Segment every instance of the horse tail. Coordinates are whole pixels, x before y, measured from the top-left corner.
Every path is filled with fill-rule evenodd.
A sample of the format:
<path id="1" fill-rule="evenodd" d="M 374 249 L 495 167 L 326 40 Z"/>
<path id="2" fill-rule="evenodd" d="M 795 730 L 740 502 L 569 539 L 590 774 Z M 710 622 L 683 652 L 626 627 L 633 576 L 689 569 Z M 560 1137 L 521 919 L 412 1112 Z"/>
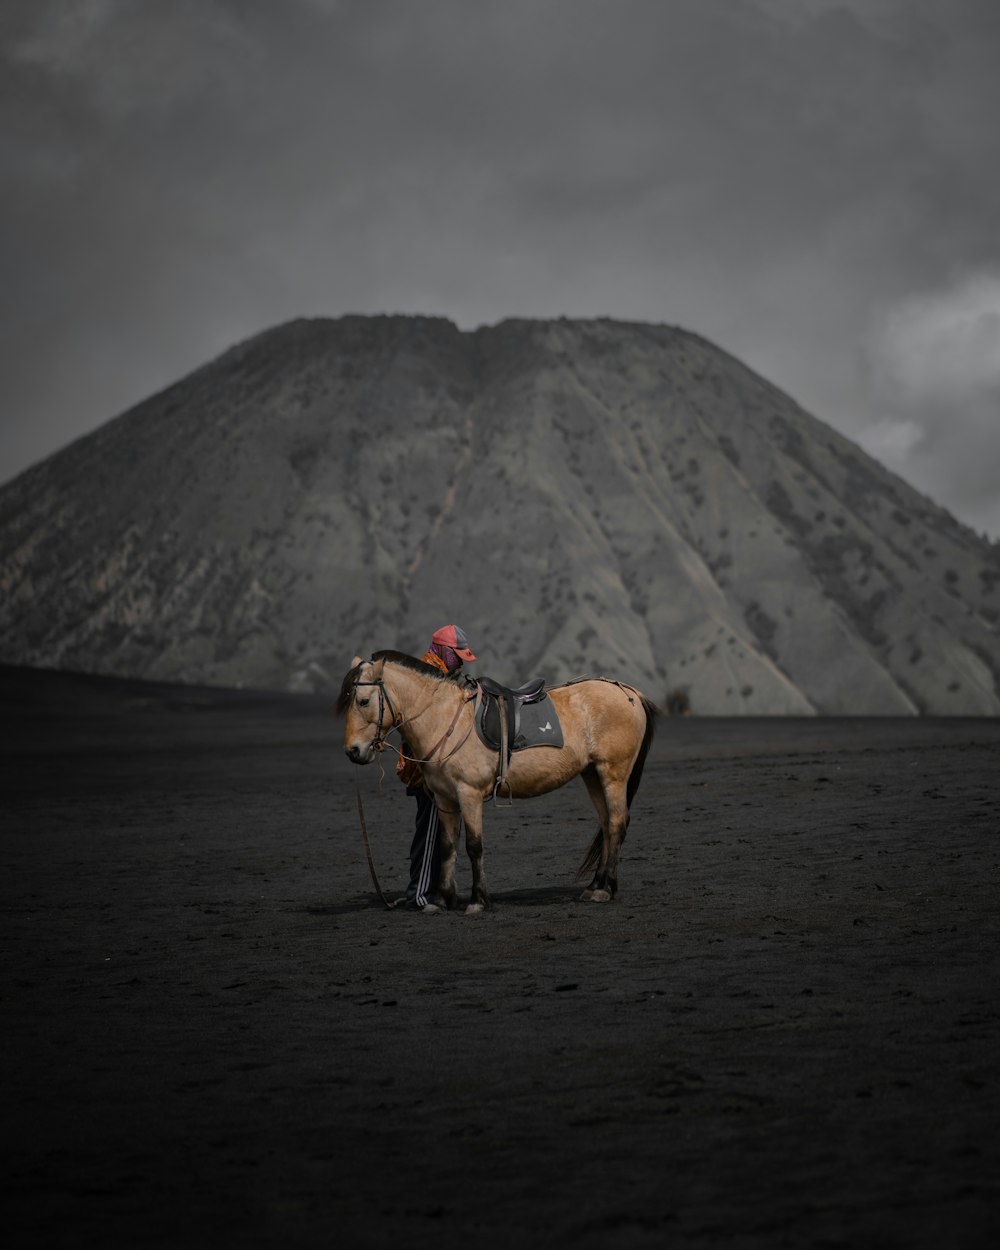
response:
<path id="1" fill-rule="evenodd" d="M 642 742 L 627 783 L 626 802 L 629 809 L 640 784 L 646 759 L 654 736 L 656 718 L 658 710 L 655 704 L 645 696 L 640 694 L 640 699 L 646 718 L 646 723 Z"/>
<path id="2" fill-rule="evenodd" d="M 581 879 L 596 869 L 599 862 L 603 846 L 603 831 L 599 826 L 586 855 L 576 873 L 576 878 Z"/>
<path id="3" fill-rule="evenodd" d="M 626 803 L 629 810 L 642 778 L 643 770 L 655 732 L 655 723 L 658 712 L 657 706 L 645 696 L 636 692 L 639 696 L 646 720 L 643 738 L 629 777 L 626 790 Z M 580 879 L 598 867 L 603 849 L 603 830 L 598 827 L 587 853 L 576 875 Z"/>

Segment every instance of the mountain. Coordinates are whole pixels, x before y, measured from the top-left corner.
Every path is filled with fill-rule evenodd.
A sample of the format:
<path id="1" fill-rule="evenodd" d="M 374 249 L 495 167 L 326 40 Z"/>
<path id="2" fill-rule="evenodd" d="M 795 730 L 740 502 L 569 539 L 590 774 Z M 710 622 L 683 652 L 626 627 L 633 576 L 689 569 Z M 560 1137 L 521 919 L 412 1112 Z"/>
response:
<path id="1" fill-rule="evenodd" d="M 1000 713 L 1000 552 L 738 361 L 698 336 L 673 327 L 605 321 L 511 321 L 465 333 L 443 318 L 347 317 L 294 321 L 258 335 L 22 474 L 0 490 L 0 659 L 11 663 L 188 682 L 298 689 L 333 689 L 354 654 L 391 646 L 420 654 L 436 626 L 457 620 L 480 654 L 479 670 L 512 683 L 540 674 L 553 681 L 591 672 L 632 680 L 659 702 L 681 690 L 698 713 Z"/>

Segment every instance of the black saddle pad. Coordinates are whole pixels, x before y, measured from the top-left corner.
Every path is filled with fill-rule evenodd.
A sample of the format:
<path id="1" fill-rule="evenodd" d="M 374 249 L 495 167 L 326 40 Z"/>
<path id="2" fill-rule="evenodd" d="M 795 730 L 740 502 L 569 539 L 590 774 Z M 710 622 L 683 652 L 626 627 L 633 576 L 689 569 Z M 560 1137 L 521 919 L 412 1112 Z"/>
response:
<path id="1" fill-rule="evenodd" d="M 550 698 L 545 694 L 539 701 L 521 705 L 516 712 L 513 751 L 542 746 L 561 748 L 564 744 L 563 734 L 560 721 Z M 485 696 L 481 710 L 476 719 L 476 726 L 479 736 L 486 746 L 495 751 L 500 750 L 500 721 L 496 698 Z"/>

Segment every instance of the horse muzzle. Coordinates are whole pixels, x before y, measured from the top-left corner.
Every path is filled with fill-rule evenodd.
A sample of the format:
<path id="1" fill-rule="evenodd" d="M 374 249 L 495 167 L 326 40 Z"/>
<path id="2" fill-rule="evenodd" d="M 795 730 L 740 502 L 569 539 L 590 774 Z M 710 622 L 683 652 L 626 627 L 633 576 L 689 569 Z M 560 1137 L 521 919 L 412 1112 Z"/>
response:
<path id="1" fill-rule="evenodd" d="M 349 746 L 345 746 L 345 753 L 351 762 L 358 765 L 367 765 L 373 761 L 375 754 L 374 744 L 370 744 L 365 747 L 360 746 L 356 743 Z"/>

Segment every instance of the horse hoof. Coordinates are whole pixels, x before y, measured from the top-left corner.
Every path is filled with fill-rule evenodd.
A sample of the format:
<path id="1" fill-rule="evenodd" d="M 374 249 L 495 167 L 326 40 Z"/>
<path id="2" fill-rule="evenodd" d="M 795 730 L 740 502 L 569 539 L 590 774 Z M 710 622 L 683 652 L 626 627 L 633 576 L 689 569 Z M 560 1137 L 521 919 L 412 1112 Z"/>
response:
<path id="1" fill-rule="evenodd" d="M 612 894 L 606 889 L 599 888 L 589 892 L 585 892 L 584 897 L 595 903 L 608 903 L 612 901 Z"/>
<path id="2" fill-rule="evenodd" d="M 484 911 L 484 904 L 477 902 L 469 904 L 466 909 L 466 913 L 464 914 L 471 915 L 478 914 Z"/>
<path id="3" fill-rule="evenodd" d="M 433 914 L 438 913 L 444 910 L 444 908 L 432 902 L 428 902 L 421 909 L 423 914 Z"/>

